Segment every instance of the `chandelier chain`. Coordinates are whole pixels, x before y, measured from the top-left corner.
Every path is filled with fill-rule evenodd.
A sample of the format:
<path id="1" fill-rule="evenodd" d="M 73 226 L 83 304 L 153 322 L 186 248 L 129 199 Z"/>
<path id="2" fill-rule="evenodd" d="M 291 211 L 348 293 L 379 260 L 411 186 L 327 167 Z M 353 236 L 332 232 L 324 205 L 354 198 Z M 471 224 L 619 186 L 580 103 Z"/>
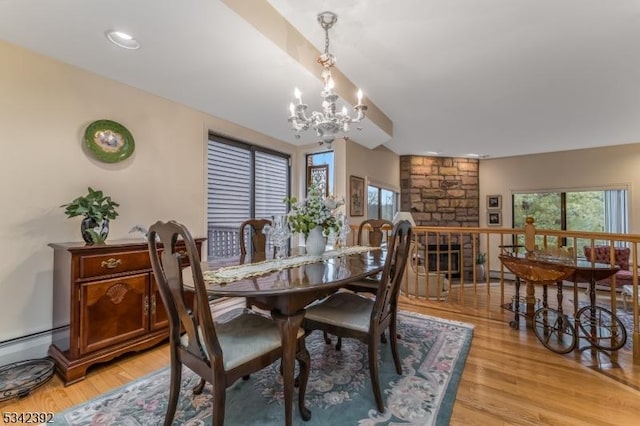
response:
<path id="1" fill-rule="evenodd" d="M 325 48 L 324 52 L 327 56 L 329 53 L 329 47 L 330 43 L 329 38 L 329 28 L 327 27 L 325 27 Z"/>
<path id="2" fill-rule="evenodd" d="M 337 21 L 337 15 L 329 11 L 318 14 L 317 20 L 325 32 L 325 52 L 316 60 L 323 68 L 321 76 L 324 86 L 320 94 L 323 100 L 322 105 L 322 111 L 313 111 L 310 116 L 305 113 L 309 106 L 302 102 L 302 93 L 296 88 L 294 93 L 298 104 L 291 103 L 289 107 L 290 111 L 289 122 L 296 138 L 300 138 L 300 133 L 312 128 L 320 139 L 319 144 L 327 144 L 330 148 L 338 133 L 347 133 L 351 123 L 360 123 L 365 117 L 366 105 L 362 104 L 362 93 L 359 89 L 357 96 L 357 103 L 354 108 L 356 112 L 356 117 L 351 117 L 348 113 L 346 107 L 342 106 L 342 111 L 338 111 L 336 103 L 340 97 L 333 92 L 334 84 L 330 69 L 335 64 L 335 57 L 329 53 L 330 42 L 329 35 L 329 30 Z"/>

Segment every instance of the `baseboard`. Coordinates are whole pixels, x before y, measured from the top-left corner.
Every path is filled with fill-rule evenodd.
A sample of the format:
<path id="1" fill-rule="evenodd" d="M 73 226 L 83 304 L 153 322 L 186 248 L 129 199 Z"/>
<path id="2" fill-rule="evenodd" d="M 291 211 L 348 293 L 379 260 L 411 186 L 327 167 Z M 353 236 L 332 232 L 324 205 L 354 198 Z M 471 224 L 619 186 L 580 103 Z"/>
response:
<path id="1" fill-rule="evenodd" d="M 489 273 L 490 278 L 496 279 L 500 279 L 501 277 L 501 271 L 499 270 L 490 270 Z M 508 271 L 504 271 L 503 276 L 505 280 L 515 281 L 515 277 L 516 278 L 514 274 Z"/>
<path id="2" fill-rule="evenodd" d="M 16 362 L 46 357 L 53 338 L 54 332 L 58 333 L 63 330 L 68 329 L 68 325 L 53 330 L 49 330 L 5 341 L 0 343 L 0 366 L 2 366 Z M 234 309 L 245 306 L 245 301 L 241 298 L 221 298 L 212 303 L 214 317 Z"/>
<path id="3" fill-rule="evenodd" d="M 48 330 L 43 332 L 17 338 L 0 344 L 0 366 L 26 360 L 42 358 L 46 357 L 52 341 L 53 330 Z"/>

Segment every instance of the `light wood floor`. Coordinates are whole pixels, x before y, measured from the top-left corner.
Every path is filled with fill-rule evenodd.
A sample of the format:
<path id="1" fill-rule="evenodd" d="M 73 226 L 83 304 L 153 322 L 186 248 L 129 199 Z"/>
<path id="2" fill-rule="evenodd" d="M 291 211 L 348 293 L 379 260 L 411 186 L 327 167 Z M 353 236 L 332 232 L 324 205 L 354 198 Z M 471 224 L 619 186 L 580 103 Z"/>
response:
<path id="1" fill-rule="evenodd" d="M 467 300 L 467 296 L 453 293 L 450 298 L 452 303 L 439 303 L 403 300 L 401 308 L 434 316 L 471 323 L 475 326 L 472 344 L 459 387 L 451 421 L 451 425 L 640 425 L 640 366 L 633 366 L 630 357 L 623 352 L 614 360 L 601 353 L 592 354 L 590 350 L 564 355 L 555 354 L 541 345 L 532 332 L 523 328 L 515 331 L 506 324 L 506 315 L 489 307 L 498 301 L 483 304 L 477 294 Z M 111 363 L 91 368 L 86 380 L 65 388 L 57 377 L 21 400 L 13 400 L 0 403 L 2 412 L 50 411 L 57 412 L 95 397 L 109 390 L 168 365 L 168 353 L 166 344 L 142 353 L 122 357 Z"/>

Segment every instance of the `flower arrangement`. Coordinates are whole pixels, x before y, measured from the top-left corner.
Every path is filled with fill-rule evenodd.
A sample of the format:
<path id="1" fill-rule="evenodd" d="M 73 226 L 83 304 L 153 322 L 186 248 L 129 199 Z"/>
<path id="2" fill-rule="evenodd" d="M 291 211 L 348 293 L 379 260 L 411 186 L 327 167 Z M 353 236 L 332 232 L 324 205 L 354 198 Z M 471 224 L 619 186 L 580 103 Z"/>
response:
<path id="1" fill-rule="evenodd" d="M 320 189 L 313 185 L 308 188 L 308 197 L 302 201 L 298 201 L 296 197 L 285 198 L 284 202 L 291 205 L 291 211 L 288 216 L 289 223 L 293 232 L 302 233 L 306 238 L 311 230 L 318 226 L 322 228 L 323 236 L 328 236 L 332 230 L 337 235 L 340 231 L 342 223 L 336 216 L 336 210 L 344 204 L 344 200 L 339 200 L 334 197 L 324 197 Z"/>

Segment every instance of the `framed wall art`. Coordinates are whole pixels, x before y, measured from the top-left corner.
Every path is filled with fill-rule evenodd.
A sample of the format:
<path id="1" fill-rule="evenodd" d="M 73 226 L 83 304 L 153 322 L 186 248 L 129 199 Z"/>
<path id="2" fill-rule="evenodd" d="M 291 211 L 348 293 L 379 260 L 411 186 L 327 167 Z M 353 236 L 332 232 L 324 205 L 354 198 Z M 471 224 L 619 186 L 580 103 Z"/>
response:
<path id="1" fill-rule="evenodd" d="M 359 177 L 351 175 L 349 183 L 349 197 L 350 207 L 349 216 L 364 216 L 364 194 L 365 196 L 364 187 L 364 178 Z"/>
<path id="2" fill-rule="evenodd" d="M 493 209 L 498 210 L 502 208 L 502 196 L 500 195 L 487 195 L 487 209 Z"/>
<path id="3" fill-rule="evenodd" d="M 86 128 L 84 137 L 85 143 L 89 151 L 97 160 L 108 163 L 113 163 L 122 161 L 128 158 L 133 152 L 135 148 L 134 140 L 130 132 L 122 124 L 109 120 L 98 120 L 93 122 Z"/>
<path id="4" fill-rule="evenodd" d="M 487 222 L 488 226 L 501 226 L 502 224 L 502 213 L 498 211 L 488 211 L 487 214 Z"/>

